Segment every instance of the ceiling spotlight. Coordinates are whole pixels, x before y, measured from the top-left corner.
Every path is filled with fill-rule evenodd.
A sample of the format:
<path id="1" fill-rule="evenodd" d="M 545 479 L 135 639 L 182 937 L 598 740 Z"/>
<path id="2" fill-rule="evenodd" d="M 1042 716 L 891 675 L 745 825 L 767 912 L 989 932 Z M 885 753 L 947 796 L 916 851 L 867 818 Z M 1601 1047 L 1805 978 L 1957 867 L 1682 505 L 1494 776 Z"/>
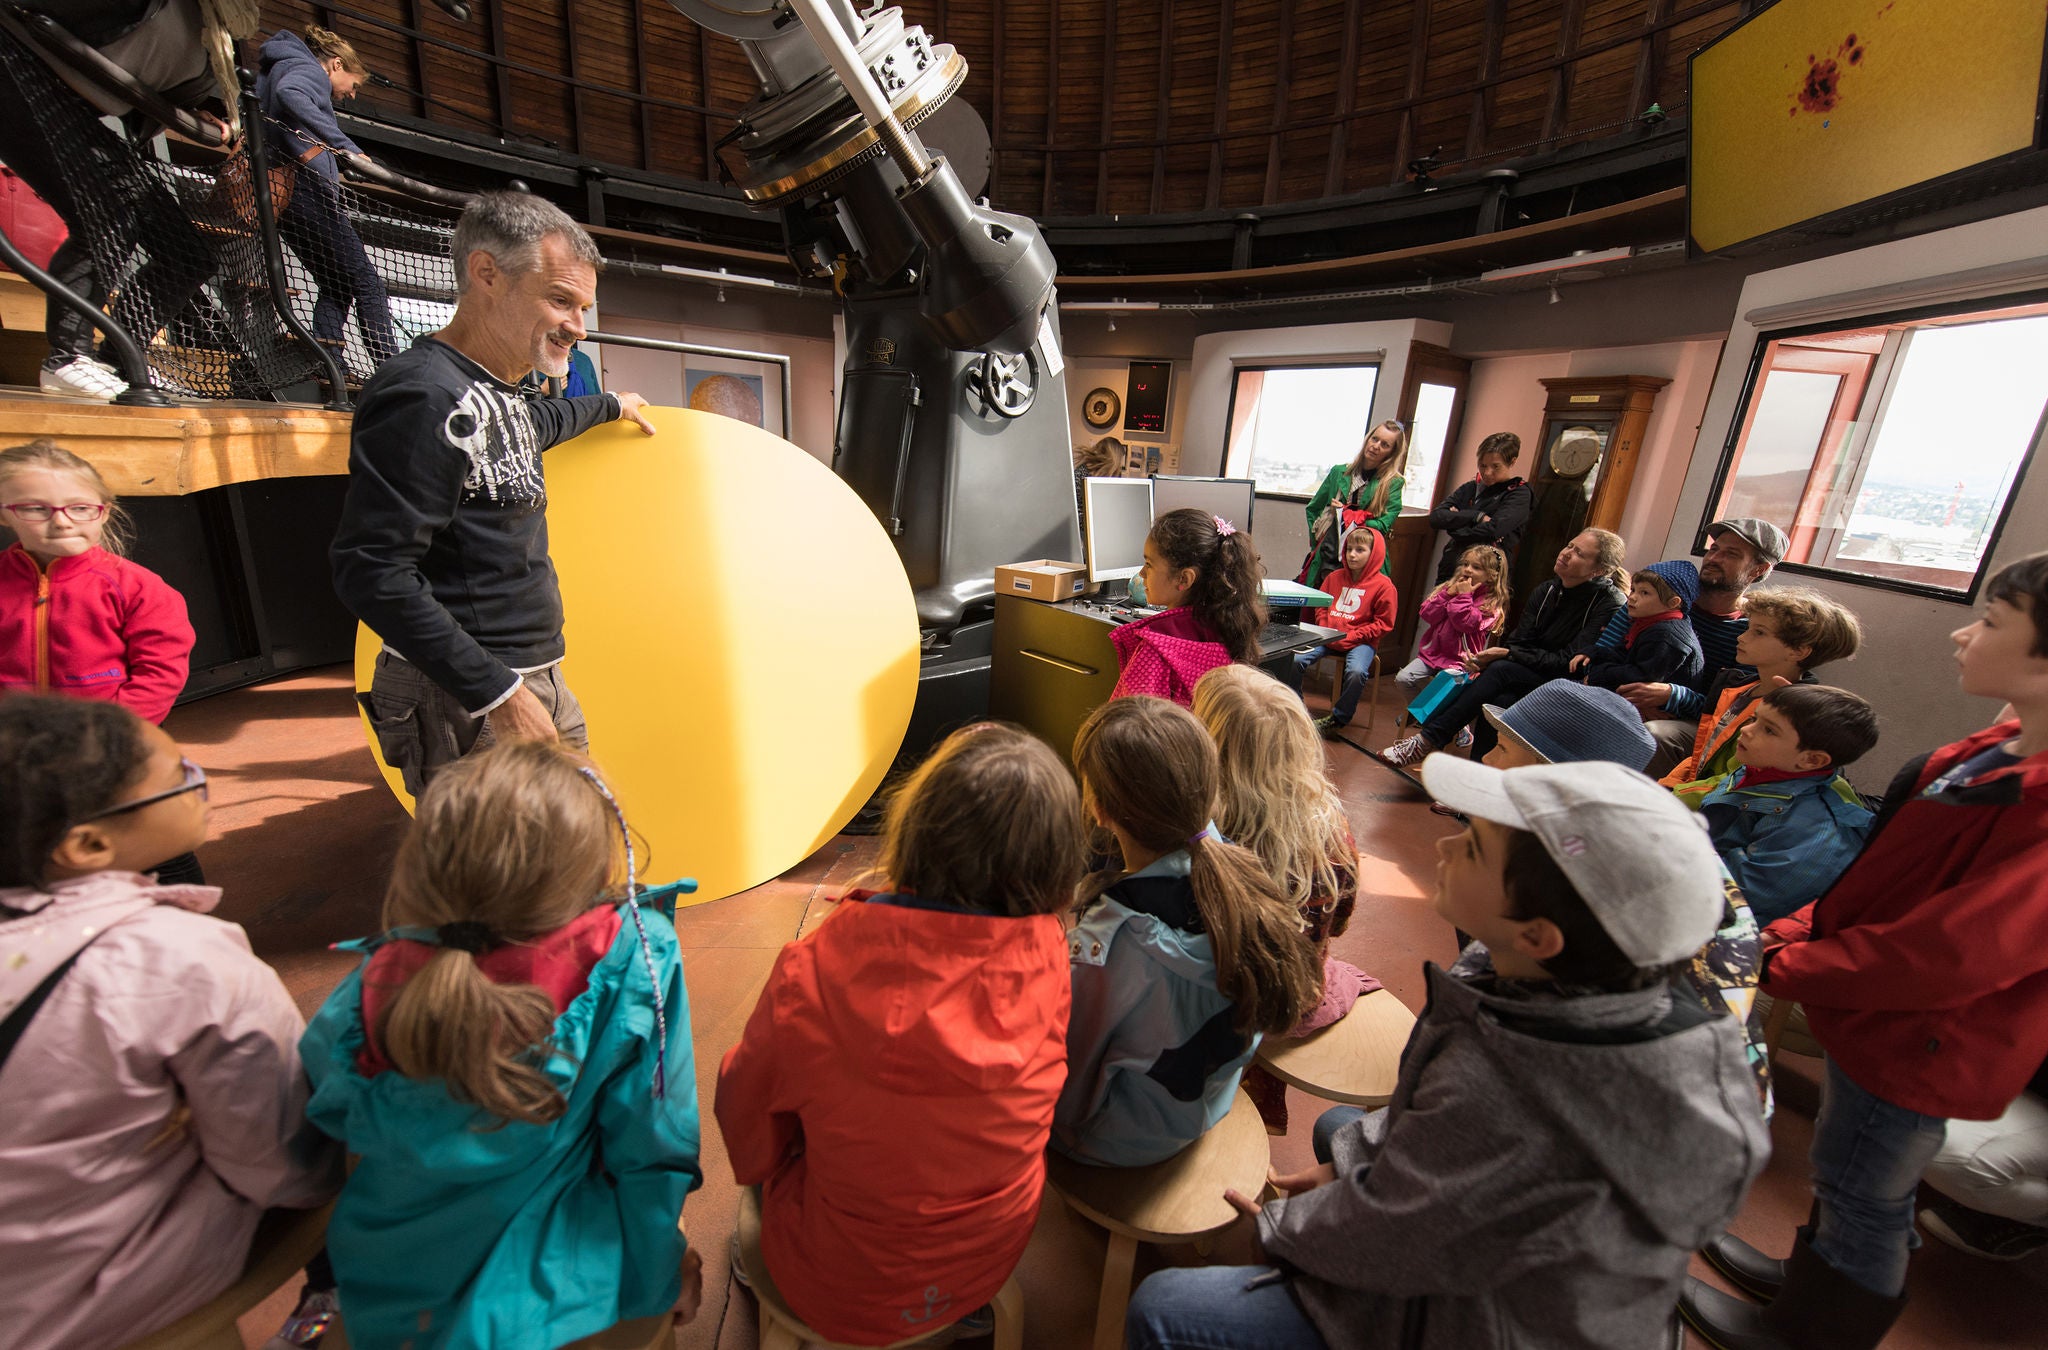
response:
<path id="1" fill-rule="evenodd" d="M 1553 280 L 1549 289 L 1548 303 L 1554 305 L 1559 303 L 1560 298 L 1557 281 Z"/>
<path id="2" fill-rule="evenodd" d="M 727 298 L 725 289 L 722 285 L 717 288 L 716 295 L 716 301 L 719 303 L 725 303 Z M 1553 286 L 1553 302 L 1555 298 L 1555 289 Z"/>
<path id="3" fill-rule="evenodd" d="M 1117 325 L 1113 316 L 1108 319 L 1108 331 L 1113 332 L 1117 331 Z"/>

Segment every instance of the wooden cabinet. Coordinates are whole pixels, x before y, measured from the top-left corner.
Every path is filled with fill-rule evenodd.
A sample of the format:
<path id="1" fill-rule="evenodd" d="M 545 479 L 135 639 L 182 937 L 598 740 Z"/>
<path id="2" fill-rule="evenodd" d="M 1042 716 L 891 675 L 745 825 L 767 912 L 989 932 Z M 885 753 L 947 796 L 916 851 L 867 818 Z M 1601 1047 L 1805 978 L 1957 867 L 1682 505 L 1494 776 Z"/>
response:
<path id="1" fill-rule="evenodd" d="M 1584 528 L 1619 529 L 1642 444 L 1657 395 L 1671 381 L 1650 376 L 1607 376 L 1542 379 L 1547 395 L 1544 420 L 1535 458 L 1526 475 L 1534 493 L 1533 515 L 1515 556 L 1512 590 L 1517 604 L 1550 574 L 1559 549 Z"/>

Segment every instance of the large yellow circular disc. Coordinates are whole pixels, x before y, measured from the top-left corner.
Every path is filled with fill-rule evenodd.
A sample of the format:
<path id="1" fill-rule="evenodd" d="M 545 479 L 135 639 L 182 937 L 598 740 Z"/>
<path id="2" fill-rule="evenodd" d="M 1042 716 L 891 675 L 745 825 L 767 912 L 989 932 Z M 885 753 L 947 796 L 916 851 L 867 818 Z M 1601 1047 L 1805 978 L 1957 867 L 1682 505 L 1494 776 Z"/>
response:
<path id="1" fill-rule="evenodd" d="M 836 833 L 878 786 L 898 750 L 916 696 L 920 636 L 912 591 L 896 552 L 869 508 L 830 470 L 802 449 L 758 428 L 716 414 L 649 408 L 659 434 L 649 437 L 630 424 L 610 423 L 546 454 L 549 530 L 566 612 L 566 677 L 587 715 L 592 751 L 652 854 L 641 862 L 645 881 L 698 878 L 694 903 L 727 896 L 780 874 Z M 365 627 L 357 633 L 356 684 L 367 691 L 381 641 Z M 410 810 L 413 805 L 379 756 L 386 780 Z"/>

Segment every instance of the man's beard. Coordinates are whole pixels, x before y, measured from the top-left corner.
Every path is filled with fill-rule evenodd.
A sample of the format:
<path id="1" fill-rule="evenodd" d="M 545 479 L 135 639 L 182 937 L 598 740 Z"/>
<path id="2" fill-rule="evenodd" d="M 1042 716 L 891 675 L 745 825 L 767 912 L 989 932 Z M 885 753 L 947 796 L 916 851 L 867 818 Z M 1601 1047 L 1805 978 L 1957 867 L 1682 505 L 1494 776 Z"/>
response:
<path id="1" fill-rule="evenodd" d="M 566 351 L 559 356 L 559 368 L 551 367 L 550 362 L 556 360 L 556 349 L 551 340 L 543 338 L 537 345 L 532 355 L 534 367 L 544 376 L 551 379 L 558 379 L 567 375 L 571 367 L 571 357 Z"/>

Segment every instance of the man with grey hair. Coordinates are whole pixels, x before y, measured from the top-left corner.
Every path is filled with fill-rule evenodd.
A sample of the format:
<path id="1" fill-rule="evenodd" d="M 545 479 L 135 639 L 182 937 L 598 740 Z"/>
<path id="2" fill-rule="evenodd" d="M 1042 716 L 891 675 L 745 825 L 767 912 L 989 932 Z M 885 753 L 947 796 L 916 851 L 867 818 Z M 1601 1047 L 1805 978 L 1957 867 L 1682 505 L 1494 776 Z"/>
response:
<path id="1" fill-rule="evenodd" d="M 565 375 L 574 343 L 586 336 L 582 315 L 594 302 L 600 255 L 589 234 L 554 205 L 523 193 L 489 193 L 464 210 L 452 242 L 459 303 L 449 325 L 382 365 L 362 391 L 351 434 L 349 487 L 330 555 L 338 597 L 384 642 L 365 705 L 384 757 L 416 795 L 440 769 L 495 739 L 558 739 L 586 748 L 583 713 L 559 673 L 564 653 L 562 601 L 548 550 L 541 452 L 607 421 L 630 420 L 652 435 L 639 395 L 603 393 L 572 398 L 528 398 L 517 387 L 530 372 Z"/>

